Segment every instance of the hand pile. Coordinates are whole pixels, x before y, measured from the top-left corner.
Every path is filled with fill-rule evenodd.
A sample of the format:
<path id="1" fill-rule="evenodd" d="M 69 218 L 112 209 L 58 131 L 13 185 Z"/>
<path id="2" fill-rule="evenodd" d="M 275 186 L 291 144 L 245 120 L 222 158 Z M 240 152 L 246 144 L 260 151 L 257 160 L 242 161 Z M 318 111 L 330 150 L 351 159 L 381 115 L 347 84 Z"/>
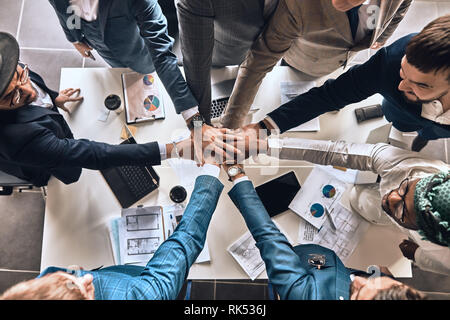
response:
<path id="1" fill-rule="evenodd" d="M 192 130 L 190 138 L 178 143 L 176 148 L 171 148 L 169 157 L 177 157 L 176 153 L 178 150 L 178 155 L 185 159 L 190 159 L 196 161 L 199 166 L 209 163 L 220 165 L 225 164 L 240 164 L 246 159 L 252 156 L 267 152 L 267 139 L 265 131 L 260 129 L 257 124 L 251 124 L 239 129 L 216 128 L 205 124 L 200 128 L 196 128 Z"/>

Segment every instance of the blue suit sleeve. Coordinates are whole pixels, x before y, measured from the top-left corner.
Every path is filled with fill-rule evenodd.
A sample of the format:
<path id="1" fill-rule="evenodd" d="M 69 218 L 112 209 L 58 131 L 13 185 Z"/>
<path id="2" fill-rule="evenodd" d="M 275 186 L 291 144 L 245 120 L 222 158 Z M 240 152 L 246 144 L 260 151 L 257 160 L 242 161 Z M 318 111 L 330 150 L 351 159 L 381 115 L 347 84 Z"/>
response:
<path id="1" fill-rule="evenodd" d="M 180 291 L 192 265 L 195 261 L 203 248 L 206 238 L 207 230 L 212 216 L 216 208 L 219 197 L 224 187 L 217 178 L 210 176 L 201 176 L 197 178 L 192 196 L 180 222 L 172 236 L 167 239 L 158 249 L 141 274 L 141 279 L 134 289 L 139 291 L 142 296 L 155 296 L 161 299 L 175 299 Z"/>
<path id="2" fill-rule="evenodd" d="M 316 295 L 316 284 L 313 275 L 301 265 L 299 256 L 293 251 L 292 247 L 286 238 L 273 223 L 250 181 L 243 181 L 234 186 L 232 190 L 229 192 L 229 196 L 240 211 L 260 251 L 261 256 L 265 263 L 268 276 L 270 281 L 274 286 L 282 299 L 307 300 L 314 299 Z"/>
<path id="3" fill-rule="evenodd" d="M 149 49 L 158 75 L 165 87 L 174 104 L 177 114 L 181 112 L 198 105 L 179 69 L 177 65 L 177 58 L 172 50 L 174 40 L 168 35 L 167 24 L 167 20 L 163 14 L 159 4 L 154 0 L 136 0 L 132 2 L 131 10 L 136 19 L 141 35 L 145 40 L 146 44 Z"/>

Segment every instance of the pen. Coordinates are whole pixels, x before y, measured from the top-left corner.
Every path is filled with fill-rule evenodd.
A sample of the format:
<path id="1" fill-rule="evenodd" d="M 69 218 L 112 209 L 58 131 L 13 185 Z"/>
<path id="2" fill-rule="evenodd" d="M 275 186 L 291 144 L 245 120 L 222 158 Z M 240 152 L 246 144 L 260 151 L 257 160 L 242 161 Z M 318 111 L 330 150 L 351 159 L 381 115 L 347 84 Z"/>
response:
<path id="1" fill-rule="evenodd" d="M 330 212 L 327 210 L 326 209 L 326 213 L 328 220 L 329 218 L 330 224 L 335 231 L 337 230 L 336 226 L 335 225 L 333 220 L 332 220 Z"/>
<path id="2" fill-rule="evenodd" d="M 86 55 L 91 59 L 95 61 L 96 61 L 96 60 L 91 51 L 86 50 L 85 52 L 85 56 Z"/>

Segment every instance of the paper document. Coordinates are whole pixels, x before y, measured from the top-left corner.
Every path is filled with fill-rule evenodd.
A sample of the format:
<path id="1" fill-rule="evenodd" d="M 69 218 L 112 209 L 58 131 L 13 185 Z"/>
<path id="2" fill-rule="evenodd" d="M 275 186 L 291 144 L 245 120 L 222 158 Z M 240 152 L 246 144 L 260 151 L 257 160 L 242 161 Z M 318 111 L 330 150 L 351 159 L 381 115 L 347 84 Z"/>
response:
<path id="1" fill-rule="evenodd" d="M 301 244 L 314 243 L 333 250 L 344 263 L 351 255 L 370 225 L 371 224 L 357 214 L 350 211 L 345 208 L 339 203 L 335 203 L 330 210 L 330 216 L 336 228 L 335 230 L 332 226 L 331 222 L 327 219 L 319 230 L 305 220 L 301 221 L 299 229 L 298 242 Z"/>
<path id="2" fill-rule="evenodd" d="M 153 256 L 160 245 L 166 238 L 165 230 L 162 211 L 162 207 L 156 206 L 154 207 L 143 207 L 124 209 L 122 211 L 122 218 L 118 223 L 119 232 L 120 256 L 123 264 L 130 264 L 140 262 L 148 262 Z"/>
<path id="3" fill-rule="evenodd" d="M 198 167 L 196 162 L 191 160 L 175 158 L 172 158 L 167 160 L 169 164 L 174 171 L 176 175 L 179 179 L 179 184 L 187 189 L 192 189 L 195 184 L 196 178 L 201 175 L 203 171 L 202 167 Z"/>
<path id="4" fill-rule="evenodd" d="M 340 201 L 343 194 L 347 188 L 347 184 L 339 180 L 320 167 L 316 166 L 311 172 L 303 184 L 300 190 L 289 205 L 289 208 L 301 217 L 310 223 L 315 227 L 319 229 L 327 219 L 327 216 L 333 206 Z"/>
<path id="5" fill-rule="evenodd" d="M 255 280 L 265 269 L 265 264 L 260 255 L 259 249 L 256 247 L 256 243 L 249 230 L 248 231 L 229 247 L 228 251 L 252 280 Z"/>
<path id="6" fill-rule="evenodd" d="M 162 93 L 160 89 L 162 85 L 160 82 L 156 72 L 150 74 L 144 75 L 134 72 L 131 72 L 122 74 L 122 79 L 124 91 L 126 118 L 127 124 L 159 119 L 163 119 L 165 115 Z"/>
<path id="7" fill-rule="evenodd" d="M 280 82 L 281 104 L 285 104 L 299 95 L 304 93 L 308 91 L 312 88 L 316 87 L 316 83 L 313 81 L 298 81 L 296 82 Z M 307 122 L 287 131 L 320 131 L 320 122 L 318 117 Z"/>

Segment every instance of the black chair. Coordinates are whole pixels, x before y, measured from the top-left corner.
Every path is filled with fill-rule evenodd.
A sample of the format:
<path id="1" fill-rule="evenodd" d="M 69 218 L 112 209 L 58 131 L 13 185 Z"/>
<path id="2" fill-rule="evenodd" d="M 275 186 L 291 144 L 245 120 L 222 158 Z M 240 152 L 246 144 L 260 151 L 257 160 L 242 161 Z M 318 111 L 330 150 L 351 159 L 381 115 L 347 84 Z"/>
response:
<path id="1" fill-rule="evenodd" d="M 10 175 L 0 171 L 0 196 L 8 196 L 12 194 L 14 189 L 14 188 L 25 189 L 31 189 L 33 188 L 33 184 L 29 182 Z"/>

